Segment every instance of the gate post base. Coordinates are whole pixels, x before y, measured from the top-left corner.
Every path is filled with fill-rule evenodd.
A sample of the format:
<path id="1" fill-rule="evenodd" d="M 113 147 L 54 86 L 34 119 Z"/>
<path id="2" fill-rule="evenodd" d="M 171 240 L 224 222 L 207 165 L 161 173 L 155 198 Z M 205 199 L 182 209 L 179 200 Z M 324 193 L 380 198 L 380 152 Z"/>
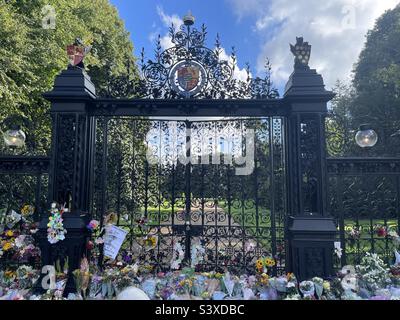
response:
<path id="1" fill-rule="evenodd" d="M 309 280 L 313 277 L 318 277 L 325 278 L 331 277 L 334 273 L 334 264 L 333 260 L 334 252 L 334 245 L 337 229 L 333 218 L 327 218 L 319 216 L 309 216 L 305 217 L 290 217 L 289 222 L 289 271 L 295 274 L 299 281 Z"/>
<path id="2" fill-rule="evenodd" d="M 81 260 L 85 254 L 88 235 L 87 224 L 87 216 L 83 214 L 73 213 L 65 213 L 63 216 L 64 222 L 63 220 L 64 227 L 67 231 L 65 240 L 61 241 L 56 244 L 49 244 L 47 237 L 47 233 L 48 215 L 41 220 L 38 233 L 37 238 L 41 252 L 41 261 L 42 267 L 50 265 L 51 266 L 55 265 L 58 259 L 59 261 L 60 259 L 61 269 L 68 258 L 68 278 L 64 292 L 64 296 L 67 297 L 69 293 L 76 293 L 76 287 L 72 272 L 80 267 Z M 42 280 L 47 274 L 42 274 L 34 287 L 34 294 L 43 294 L 47 291 L 42 286 Z"/>

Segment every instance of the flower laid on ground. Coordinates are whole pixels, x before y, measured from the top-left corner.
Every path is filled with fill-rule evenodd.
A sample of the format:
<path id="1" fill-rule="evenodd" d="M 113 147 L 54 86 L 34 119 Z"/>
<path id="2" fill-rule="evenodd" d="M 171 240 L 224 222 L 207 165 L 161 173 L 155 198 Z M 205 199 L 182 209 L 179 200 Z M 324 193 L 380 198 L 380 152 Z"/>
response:
<path id="1" fill-rule="evenodd" d="M 34 238 L 32 236 L 32 230 L 37 229 L 37 224 L 32 222 L 31 214 L 28 214 L 27 211 L 32 212 L 33 207 L 26 205 L 21 210 L 21 214 L 16 213 L 16 211 L 11 210 L 8 215 L 4 215 L 5 210 L 1 211 L 3 215 L 2 219 L 3 223 L 0 227 L 0 259 L 5 259 L 9 263 L 22 264 L 29 263 L 33 264 L 38 261 L 40 252 L 38 248 L 36 247 Z M 19 223 L 14 224 L 15 220 Z M 25 210 L 25 216 L 23 215 Z M 11 224 L 10 221 L 14 221 Z M 7 218 L 8 216 L 12 218 Z M 8 221 L 8 226 L 6 223 Z"/>
<path id="2" fill-rule="evenodd" d="M 90 273 L 89 268 L 90 270 L 89 263 L 86 257 L 84 257 L 81 262 L 80 269 L 74 270 L 73 273 L 77 289 L 78 295 L 82 294 L 83 298 L 86 299 L 87 291 L 89 287 L 91 274 Z"/>
<path id="3" fill-rule="evenodd" d="M 248 300 L 360 300 L 395 300 L 400 299 L 400 286 L 387 281 L 393 278 L 388 268 L 383 267 L 381 262 L 373 264 L 371 260 L 375 259 L 375 255 L 367 254 L 364 260 L 360 266 L 344 268 L 340 273 L 340 277 L 327 280 L 317 277 L 298 283 L 295 276 L 291 274 L 273 277 L 266 274 L 249 275 L 243 274 L 240 277 L 229 273 L 205 272 L 199 273 L 190 268 L 172 272 L 162 272 L 154 273 L 148 268 L 144 268 L 137 264 L 125 265 L 120 267 L 109 265 L 103 272 L 90 265 L 86 259 L 82 260 L 81 268 L 74 272 L 78 289 L 82 294 L 70 295 L 69 299 L 86 299 L 90 300 L 115 299 L 121 291 L 129 287 L 135 287 L 142 290 L 149 298 L 159 300 L 219 300 L 223 299 Z M 62 297 L 62 282 L 57 280 L 59 289 L 51 290 L 42 296 L 33 296 L 31 290 L 26 290 L 37 277 L 39 273 L 28 266 L 14 271 L 0 272 L 0 292 L 0 299 L 10 300 L 15 299 L 54 300 L 67 299 Z M 379 276 L 379 285 L 371 289 L 364 280 L 368 273 L 374 270 Z M 364 271 L 365 266 L 370 271 Z"/>
<path id="4" fill-rule="evenodd" d="M 315 286 L 313 281 L 304 281 L 299 284 L 299 289 L 305 299 L 311 299 L 314 297 L 315 291 Z"/>
<path id="5" fill-rule="evenodd" d="M 16 225 L 16 224 L 20 222 L 22 218 L 22 216 L 23 215 L 19 214 L 13 210 L 11 210 L 11 211 L 5 218 L 5 222 L 6 226 L 10 229 L 14 228 Z"/>
<path id="6" fill-rule="evenodd" d="M 376 290 L 385 286 L 390 283 L 389 272 L 389 268 L 386 267 L 382 259 L 376 254 L 366 253 L 361 262 L 356 268 L 357 273 L 360 275 L 360 281 L 362 281 L 366 288 L 370 290 Z"/>
<path id="7" fill-rule="evenodd" d="M 49 243 L 54 244 L 59 243 L 57 242 L 65 240 L 65 235 L 67 231 L 64 227 L 63 222 L 63 218 L 64 208 L 58 209 L 56 204 L 54 203 L 53 202 L 51 209 L 51 213 L 47 227 L 48 227 L 48 239 Z"/>

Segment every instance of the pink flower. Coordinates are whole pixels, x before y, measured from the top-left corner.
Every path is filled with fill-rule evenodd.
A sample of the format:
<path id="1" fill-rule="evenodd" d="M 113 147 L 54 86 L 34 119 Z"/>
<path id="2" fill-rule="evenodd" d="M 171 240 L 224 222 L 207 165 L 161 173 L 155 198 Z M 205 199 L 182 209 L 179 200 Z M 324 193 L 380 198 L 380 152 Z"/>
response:
<path id="1" fill-rule="evenodd" d="M 95 220 L 91 220 L 87 227 L 90 231 L 92 231 L 96 230 L 99 226 L 100 225 L 99 221 Z"/>
<path id="2" fill-rule="evenodd" d="M 98 245 L 105 243 L 104 242 L 103 238 L 99 237 L 95 240 L 95 243 Z"/>

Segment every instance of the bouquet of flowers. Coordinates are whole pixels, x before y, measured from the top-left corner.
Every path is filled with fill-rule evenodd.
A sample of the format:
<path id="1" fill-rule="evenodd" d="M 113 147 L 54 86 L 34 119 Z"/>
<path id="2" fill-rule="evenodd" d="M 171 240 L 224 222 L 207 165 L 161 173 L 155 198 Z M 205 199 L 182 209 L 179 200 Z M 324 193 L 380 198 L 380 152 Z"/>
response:
<path id="1" fill-rule="evenodd" d="M 356 268 L 357 273 L 360 275 L 360 279 L 362 283 L 366 288 L 372 292 L 380 288 L 385 288 L 390 282 L 389 269 L 385 265 L 382 259 L 376 254 L 366 253 L 361 262 Z"/>
<path id="2" fill-rule="evenodd" d="M 74 269 L 73 274 L 75 281 L 78 294 L 82 294 L 84 300 L 85 299 L 86 299 L 87 294 L 87 290 L 89 286 L 90 282 L 91 275 L 89 269 L 89 265 L 88 261 L 86 257 L 84 257 L 81 262 L 80 269 L 75 270 Z"/>
<path id="3" fill-rule="evenodd" d="M 65 235 L 67 231 L 64 227 L 63 223 L 63 219 L 62 217 L 65 211 L 63 207 L 59 210 L 54 202 L 51 207 L 51 213 L 47 227 L 48 227 L 48 240 L 51 244 L 55 244 L 65 239 Z"/>

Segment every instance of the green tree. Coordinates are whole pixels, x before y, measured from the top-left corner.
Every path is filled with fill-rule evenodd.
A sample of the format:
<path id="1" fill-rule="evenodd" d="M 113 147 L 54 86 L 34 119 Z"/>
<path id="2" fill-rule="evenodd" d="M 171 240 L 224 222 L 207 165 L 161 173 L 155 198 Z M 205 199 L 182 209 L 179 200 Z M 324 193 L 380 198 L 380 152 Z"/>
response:
<path id="1" fill-rule="evenodd" d="M 331 103 L 331 107 L 326 121 L 327 143 L 328 155 L 334 157 L 340 157 L 352 155 L 357 151 L 354 139 L 355 133 L 354 127 L 351 115 L 351 108 L 354 102 L 355 96 L 354 87 L 338 80 L 333 89 L 336 95 L 335 96 Z"/>
<path id="2" fill-rule="evenodd" d="M 100 95 L 106 91 L 108 79 L 113 76 L 119 76 L 128 74 L 127 65 L 134 66 L 133 45 L 116 9 L 106 0 L 81 1 L 77 0 L 0 0 L 0 124 L 8 116 L 16 114 L 26 117 L 28 125 L 24 129 L 27 133 L 27 149 L 41 153 L 48 152 L 51 132 L 49 112 L 49 104 L 41 97 L 44 92 L 51 90 L 56 75 L 68 65 L 68 59 L 66 53 L 66 46 L 74 41 L 77 37 L 82 38 L 84 42 L 93 46 L 93 50 L 86 60 L 86 67 Z M 53 6 L 56 14 L 55 29 L 49 29 L 43 28 L 42 22 L 46 14 L 43 10 L 47 4 Z M 131 73 L 138 74 L 133 66 Z"/>
<path id="3" fill-rule="evenodd" d="M 378 19 L 373 30 L 368 32 L 365 47 L 362 52 L 356 65 L 354 73 L 354 87 L 356 91 L 356 96 L 352 104 L 350 111 L 350 115 L 354 126 L 356 127 L 364 123 L 369 123 L 378 132 L 380 140 L 378 144 L 370 151 L 375 155 L 398 155 L 400 152 L 398 145 L 400 141 L 391 135 L 400 129 L 400 4 L 392 10 L 389 10 Z"/>

